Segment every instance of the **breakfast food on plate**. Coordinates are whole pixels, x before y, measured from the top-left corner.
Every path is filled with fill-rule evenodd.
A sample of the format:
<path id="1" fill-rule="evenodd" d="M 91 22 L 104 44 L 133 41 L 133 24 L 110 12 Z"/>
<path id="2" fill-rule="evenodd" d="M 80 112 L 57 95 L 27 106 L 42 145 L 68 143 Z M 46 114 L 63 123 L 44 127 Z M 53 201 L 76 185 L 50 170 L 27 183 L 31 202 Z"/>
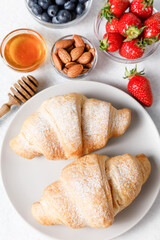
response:
<path id="1" fill-rule="evenodd" d="M 158 11 L 152 15 L 153 11 L 153 0 L 143 0 L 145 1 L 138 0 L 134 0 L 130 3 L 129 1 L 125 0 L 108 0 L 105 5 L 101 10 L 100 15 L 101 17 L 105 17 L 107 20 L 106 27 L 106 32 L 103 37 L 103 40 L 100 40 L 100 49 L 104 51 L 113 52 L 119 50 L 119 54 L 123 57 L 129 59 L 134 59 L 141 58 L 144 53 L 146 48 L 150 45 L 156 42 L 160 39 L 160 14 Z M 121 34 L 123 38 L 120 42 L 118 35 L 116 41 L 109 41 L 109 35 L 112 34 Z M 130 5 L 130 12 L 124 12 Z M 113 44 L 117 46 L 113 48 Z"/>
<path id="2" fill-rule="evenodd" d="M 149 107 L 152 105 L 153 101 L 152 91 L 151 88 L 149 80 L 145 77 L 141 75 L 145 75 L 144 70 L 137 72 L 137 64 L 136 67 L 129 72 L 126 67 L 126 70 L 124 79 L 128 78 L 129 80 L 128 85 L 128 89 L 131 94 L 147 107 Z"/>
<path id="3" fill-rule="evenodd" d="M 78 93 L 72 93 L 54 97 L 43 102 L 39 109 L 26 119 L 18 136 L 12 139 L 10 143 L 11 148 L 19 155 L 25 158 L 31 159 L 42 154 L 48 159 L 54 160 L 59 159 L 74 159 L 80 157 L 85 154 L 89 153 L 104 147 L 107 143 L 107 142 L 111 137 L 120 136 L 124 133 L 130 124 L 131 118 L 131 113 L 129 109 L 123 109 L 117 110 L 108 102 L 95 99 L 90 99 Z"/>
<path id="4" fill-rule="evenodd" d="M 75 19 L 81 15 L 83 14 L 83 13 L 86 9 L 86 2 L 91 1 L 89 0 L 54 0 L 56 1 L 48 0 L 28 0 L 28 5 L 35 17 L 39 18 L 43 21 L 46 22 L 50 22 L 54 24 L 61 24 L 66 23 Z"/>
<path id="5" fill-rule="evenodd" d="M 33 217 L 40 223 L 46 225 L 64 224 L 69 227 L 76 228 L 81 228 L 89 226 L 95 228 L 105 228 L 111 226 L 114 220 L 114 216 L 129 205 L 130 205 L 140 192 L 143 184 L 144 184 L 150 175 L 151 167 L 150 162 L 144 154 L 140 154 L 134 157 L 129 154 L 121 155 L 110 158 L 109 157 L 96 154 L 90 154 L 92 155 L 87 155 L 75 161 L 68 165 L 63 169 L 59 180 L 48 186 L 44 191 L 40 201 L 33 203 L 31 209 Z"/>
<path id="6" fill-rule="evenodd" d="M 71 78 L 75 78 L 82 74 L 83 74 L 91 70 L 93 61 L 95 56 L 95 49 L 91 47 L 88 43 L 85 43 L 81 36 L 77 35 L 73 35 L 73 39 L 66 39 L 60 40 L 55 43 L 55 46 L 52 53 L 52 60 L 54 65 L 58 70 L 63 72 L 66 75 Z"/>

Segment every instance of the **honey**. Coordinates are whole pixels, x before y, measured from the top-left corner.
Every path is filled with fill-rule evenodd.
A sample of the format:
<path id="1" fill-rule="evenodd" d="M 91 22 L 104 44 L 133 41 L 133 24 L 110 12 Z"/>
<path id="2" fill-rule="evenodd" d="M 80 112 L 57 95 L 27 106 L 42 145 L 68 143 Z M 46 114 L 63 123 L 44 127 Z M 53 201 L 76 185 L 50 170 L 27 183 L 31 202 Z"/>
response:
<path id="1" fill-rule="evenodd" d="M 4 48 L 4 57 L 8 64 L 13 68 L 20 71 L 31 71 L 37 68 L 43 61 L 45 57 L 46 53 L 46 48 L 44 42 L 38 37 L 34 34 L 30 33 L 21 33 L 14 36 L 8 40 Z"/>

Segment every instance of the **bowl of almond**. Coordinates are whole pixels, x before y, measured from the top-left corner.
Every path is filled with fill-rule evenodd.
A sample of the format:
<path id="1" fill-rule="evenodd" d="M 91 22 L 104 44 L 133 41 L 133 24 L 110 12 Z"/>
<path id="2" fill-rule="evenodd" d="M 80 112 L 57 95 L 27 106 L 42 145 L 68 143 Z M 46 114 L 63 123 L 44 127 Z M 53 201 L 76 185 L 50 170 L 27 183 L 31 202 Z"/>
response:
<path id="1" fill-rule="evenodd" d="M 58 73 L 62 76 L 69 79 L 73 79 L 75 78 L 77 79 L 86 77 L 95 67 L 97 62 L 98 55 L 96 49 L 92 43 L 86 38 L 82 36 L 78 35 L 67 35 L 56 41 L 52 48 L 51 53 L 51 62 L 53 66 L 57 73 Z"/>

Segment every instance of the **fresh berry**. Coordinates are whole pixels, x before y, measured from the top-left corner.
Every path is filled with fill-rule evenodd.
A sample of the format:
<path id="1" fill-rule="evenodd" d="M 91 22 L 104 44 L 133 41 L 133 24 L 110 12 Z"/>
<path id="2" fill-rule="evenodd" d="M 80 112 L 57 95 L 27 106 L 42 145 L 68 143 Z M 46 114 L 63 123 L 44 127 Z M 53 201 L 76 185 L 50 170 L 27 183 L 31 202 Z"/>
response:
<path id="1" fill-rule="evenodd" d="M 47 9 L 52 3 L 52 1 L 50 0 L 38 0 L 38 3 L 43 9 Z"/>
<path id="2" fill-rule="evenodd" d="M 41 19 L 46 22 L 51 22 L 51 17 L 45 12 L 44 11 L 41 15 Z"/>
<path id="3" fill-rule="evenodd" d="M 115 18 L 120 18 L 121 16 L 124 12 L 129 6 L 130 5 L 130 1 L 128 0 L 108 0 L 104 7 L 101 11 L 101 16 L 103 16 L 109 21 L 111 21 L 111 19 L 117 17 Z"/>
<path id="4" fill-rule="evenodd" d="M 60 10 L 57 15 L 58 19 L 59 22 L 62 23 L 66 23 L 70 21 L 71 21 L 71 13 L 67 10 Z"/>
<path id="5" fill-rule="evenodd" d="M 137 72 L 137 66 L 129 72 L 126 67 L 125 79 L 128 78 L 129 78 L 128 89 L 129 92 L 136 98 L 146 106 L 149 107 L 152 105 L 153 101 L 153 99 L 152 92 L 149 80 L 145 77 L 141 75 L 144 75 L 144 71 Z"/>
<path id="6" fill-rule="evenodd" d="M 71 20 L 72 20 L 76 19 L 77 15 L 75 11 L 70 11 L 71 15 Z"/>
<path id="7" fill-rule="evenodd" d="M 32 11 L 36 16 L 40 15 L 43 11 L 42 6 L 41 8 L 38 4 L 34 4 L 32 7 Z"/>
<path id="8" fill-rule="evenodd" d="M 64 5 L 64 9 L 69 10 L 71 11 L 75 9 L 76 5 L 76 4 L 70 1 L 67 1 Z"/>
<path id="9" fill-rule="evenodd" d="M 78 3 L 76 7 L 76 13 L 79 15 L 81 15 L 85 9 L 85 5 L 82 3 Z"/>
<path id="10" fill-rule="evenodd" d="M 72 2 L 77 4 L 78 2 L 78 0 L 69 0 Z"/>
<path id="11" fill-rule="evenodd" d="M 118 24 L 119 20 L 115 18 L 113 18 L 112 20 L 111 18 L 111 23 L 108 21 L 107 20 L 106 27 L 106 32 L 109 33 L 119 33 L 118 26 Z"/>
<path id="12" fill-rule="evenodd" d="M 58 5 L 64 5 L 67 0 L 55 0 L 55 3 Z"/>
<path id="13" fill-rule="evenodd" d="M 54 16 L 52 19 L 52 23 L 55 24 L 60 24 L 60 23 L 57 16 Z"/>
<path id="14" fill-rule="evenodd" d="M 127 41 L 138 38 L 139 35 L 143 32 L 144 28 L 143 26 L 142 28 L 142 23 L 140 19 L 135 15 L 133 13 L 127 12 L 129 13 L 124 13 L 120 19 L 118 25 L 119 33 L 123 36 L 127 38 L 126 41 Z"/>
<path id="15" fill-rule="evenodd" d="M 103 40 L 100 41 L 100 50 L 106 50 L 104 51 L 114 52 L 118 50 L 118 48 L 119 50 L 122 44 L 123 38 L 119 33 L 107 33 L 103 36 Z"/>
<path id="16" fill-rule="evenodd" d="M 31 9 L 33 5 L 38 3 L 38 0 L 30 0 L 28 1 L 28 5 Z"/>
<path id="17" fill-rule="evenodd" d="M 145 40 L 149 45 L 160 40 L 160 12 L 158 12 L 154 14 L 144 22 L 144 24 L 146 27 L 144 31 L 143 35 L 145 39 Z"/>
<path id="18" fill-rule="evenodd" d="M 123 42 L 121 47 L 119 51 L 119 54 L 124 57 L 128 59 L 136 59 L 142 57 L 144 53 L 145 49 L 145 44 L 141 41 L 137 39 L 134 39 L 130 41 Z"/>
<path id="19" fill-rule="evenodd" d="M 57 16 L 56 15 L 58 11 L 58 6 L 56 5 L 53 5 L 49 6 L 49 8 L 47 10 L 48 15 L 51 17 Z"/>
<path id="20" fill-rule="evenodd" d="M 143 21 L 151 16 L 153 11 L 153 0 L 133 0 L 130 5 L 130 12 L 134 13 L 136 15 L 142 20 L 143 20 Z"/>

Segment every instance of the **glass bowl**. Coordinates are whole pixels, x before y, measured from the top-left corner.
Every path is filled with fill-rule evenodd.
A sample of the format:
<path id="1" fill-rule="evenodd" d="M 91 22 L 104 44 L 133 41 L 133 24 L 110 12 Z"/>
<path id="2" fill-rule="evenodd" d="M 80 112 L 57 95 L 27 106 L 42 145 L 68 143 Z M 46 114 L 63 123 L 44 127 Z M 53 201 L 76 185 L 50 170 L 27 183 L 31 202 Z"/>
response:
<path id="1" fill-rule="evenodd" d="M 82 14 L 75 19 L 69 22 L 61 24 L 55 24 L 48 22 L 43 21 L 39 16 L 35 16 L 32 11 L 30 7 L 28 5 L 29 0 L 25 0 L 26 6 L 28 10 L 34 19 L 37 21 L 41 24 L 47 27 L 56 29 L 65 28 L 72 26 L 77 23 L 81 21 L 81 20 L 85 18 L 89 11 L 90 11 L 93 0 L 88 0 L 85 4 L 85 9 Z"/>
<path id="2" fill-rule="evenodd" d="M 84 78 L 94 69 L 97 63 L 98 57 L 97 51 L 94 45 L 95 44 L 93 44 L 86 38 L 80 35 L 79 35 L 83 40 L 86 43 L 90 45 L 90 47 L 95 49 L 95 56 L 92 62 L 92 67 L 85 73 L 81 74 L 78 76 L 74 78 L 71 78 L 62 71 L 58 70 L 55 66 L 52 59 L 52 55 L 54 52 L 56 48 L 55 47 L 56 42 L 60 40 L 69 39 L 70 39 L 74 36 L 72 35 L 68 35 L 66 36 L 65 36 L 57 40 L 54 44 L 51 50 L 51 62 L 56 72 L 63 77 L 71 80 L 75 79 L 79 79 Z"/>
<path id="3" fill-rule="evenodd" d="M 6 65 L 13 69 L 17 71 L 26 72 L 28 72 L 32 71 L 36 69 L 41 65 L 44 60 L 46 56 L 47 50 L 46 44 L 44 40 L 40 34 L 33 30 L 29 29 L 18 29 L 11 32 L 7 35 L 5 37 L 2 42 L 0 46 L 0 53 L 3 60 Z M 25 40 L 25 44 L 33 44 L 37 47 L 33 47 L 30 51 L 31 55 L 33 56 L 32 60 L 33 61 L 28 60 L 28 65 L 24 65 L 24 64 L 20 65 L 20 59 L 24 62 L 24 54 L 29 54 L 24 47 L 24 42 Z M 21 46 L 21 52 L 18 52 L 18 47 L 16 46 Z M 27 39 L 26 41 L 26 37 L 27 33 L 29 35 Z M 32 46 L 30 45 L 25 45 L 30 48 Z M 28 55 L 28 59 L 30 58 L 30 55 Z M 33 53 L 35 53 L 34 57 L 33 55 Z M 33 58 L 35 58 L 35 60 L 33 60 Z M 15 48 L 12 47 L 14 46 Z"/>
<path id="4" fill-rule="evenodd" d="M 148 47 L 145 51 L 142 57 L 141 58 L 133 59 L 127 59 L 121 56 L 118 51 L 114 52 L 111 52 L 103 51 L 109 58 L 117 62 L 128 64 L 132 64 L 144 61 L 145 60 L 150 56 L 158 49 L 160 42 L 160 41 L 158 42 L 153 44 Z M 99 41 L 103 39 L 103 35 L 106 33 L 105 26 L 107 21 L 103 16 L 101 19 L 100 14 L 100 12 L 99 12 L 96 18 L 94 28 L 95 35 L 99 44 Z M 156 8 L 155 10 L 154 8 L 154 12 L 157 12 Z"/>

